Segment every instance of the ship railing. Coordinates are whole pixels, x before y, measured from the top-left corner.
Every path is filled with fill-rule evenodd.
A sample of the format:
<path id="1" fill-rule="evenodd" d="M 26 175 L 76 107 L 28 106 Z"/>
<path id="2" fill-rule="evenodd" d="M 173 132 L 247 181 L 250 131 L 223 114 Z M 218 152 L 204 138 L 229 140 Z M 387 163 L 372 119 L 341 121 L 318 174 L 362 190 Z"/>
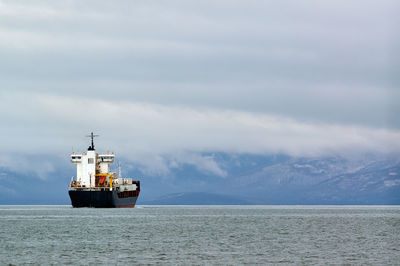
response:
<path id="1" fill-rule="evenodd" d="M 72 180 L 70 184 L 70 187 L 81 187 L 82 186 L 80 181 L 78 181 Z"/>

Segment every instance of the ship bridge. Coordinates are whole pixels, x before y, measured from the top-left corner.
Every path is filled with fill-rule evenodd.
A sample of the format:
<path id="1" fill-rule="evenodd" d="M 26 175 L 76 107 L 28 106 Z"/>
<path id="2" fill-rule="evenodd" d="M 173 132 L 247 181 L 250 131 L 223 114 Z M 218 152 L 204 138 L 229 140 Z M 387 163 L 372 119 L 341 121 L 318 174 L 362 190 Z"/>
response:
<path id="1" fill-rule="evenodd" d="M 96 175 L 105 174 L 109 174 L 110 170 L 109 165 L 113 163 L 115 156 L 113 152 L 110 152 L 98 154 L 95 151 L 94 145 L 93 138 L 98 136 L 91 133 L 91 145 L 86 152 L 78 153 L 71 153 L 71 162 L 77 165 L 77 170 L 76 179 L 82 187 L 95 187 Z"/>

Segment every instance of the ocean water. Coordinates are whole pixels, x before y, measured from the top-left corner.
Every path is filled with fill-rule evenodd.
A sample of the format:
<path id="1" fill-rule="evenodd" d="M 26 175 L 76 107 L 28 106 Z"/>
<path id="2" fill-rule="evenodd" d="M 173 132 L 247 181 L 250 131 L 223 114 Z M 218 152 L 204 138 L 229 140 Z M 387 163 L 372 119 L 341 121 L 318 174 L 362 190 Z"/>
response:
<path id="1" fill-rule="evenodd" d="M 356 265 L 400 265 L 400 206 L 330 206 L 326 207 L 320 206 L 137 206 L 133 209 L 74 209 L 69 206 L 0 206 L 0 265 L 15 264 L 99 264 L 114 265 L 137 264 L 186 265 L 284 264 L 323 265 L 345 264 Z"/>

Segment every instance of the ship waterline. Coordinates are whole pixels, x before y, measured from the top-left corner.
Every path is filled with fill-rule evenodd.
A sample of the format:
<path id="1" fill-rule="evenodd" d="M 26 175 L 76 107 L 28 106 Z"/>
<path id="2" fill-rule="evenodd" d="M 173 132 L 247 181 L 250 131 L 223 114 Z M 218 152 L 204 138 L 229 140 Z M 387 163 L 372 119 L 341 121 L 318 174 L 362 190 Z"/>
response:
<path id="1" fill-rule="evenodd" d="M 121 195 L 125 192 L 118 193 L 116 190 L 111 191 L 103 190 L 105 191 L 97 190 L 88 190 L 84 191 L 70 190 L 69 194 L 71 201 L 73 207 L 84 207 L 107 208 L 132 208 L 135 206 L 139 193 L 136 191 L 126 191 L 129 192 L 135 192 L 131 194 L 127 196 Z"/>

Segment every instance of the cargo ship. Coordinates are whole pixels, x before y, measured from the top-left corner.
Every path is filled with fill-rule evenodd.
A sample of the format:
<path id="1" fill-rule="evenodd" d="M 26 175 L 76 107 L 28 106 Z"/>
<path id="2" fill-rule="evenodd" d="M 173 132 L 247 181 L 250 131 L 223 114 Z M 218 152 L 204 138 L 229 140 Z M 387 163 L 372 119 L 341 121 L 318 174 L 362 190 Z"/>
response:
<path id="1" fill-rule="evenodd" d="M 71 201 L 73 207 L 115 208 L 133 208 L 140 193 L 140 181 L 136 181 L 131 178 L 125 178 L 121 177 L 121 171 L 119 167 L 119 174 L 110 171 L 110 166 L 114 161 L 115 154 L 110 152 L 99 154 L 96 153 L 94 143 L 94 137 L 98 137 L 92 133 L 88 136 L 91 137 L 91 144 L 86 153 L 71 153 L 71 162 L 77 165 L 76 177 L 72 177 L 68 190 Z"/>

